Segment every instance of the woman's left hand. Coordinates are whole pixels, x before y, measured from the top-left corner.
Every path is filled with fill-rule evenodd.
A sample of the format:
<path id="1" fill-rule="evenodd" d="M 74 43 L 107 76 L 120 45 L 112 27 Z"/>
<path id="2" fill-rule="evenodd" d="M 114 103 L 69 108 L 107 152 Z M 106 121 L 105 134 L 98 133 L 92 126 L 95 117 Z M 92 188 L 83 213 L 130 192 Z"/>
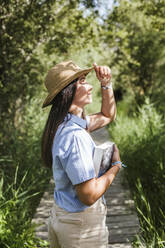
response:
<path id="1" fill-rule="evenodd" d="M 109 67 L 107 66 L 97 66 L 97 64 L 95 63 L 93 64 L 96 74 L 96 75 L 102 86 L 105 86 L 110 83 L 111 77 L 111 71 Z"/>

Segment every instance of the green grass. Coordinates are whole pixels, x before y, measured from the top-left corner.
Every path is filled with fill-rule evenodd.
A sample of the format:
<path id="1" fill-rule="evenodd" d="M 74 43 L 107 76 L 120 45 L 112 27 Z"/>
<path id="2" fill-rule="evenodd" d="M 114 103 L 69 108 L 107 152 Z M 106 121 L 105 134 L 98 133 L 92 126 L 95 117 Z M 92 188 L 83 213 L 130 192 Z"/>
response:
<path id="1" fill-rule="evenodd" d="M 136 207 L 138 214 L 141 227 L 141 231 L 137 240 L 134 244 L 135 247 L 165 247 L 165 235 L 164 231 L 165 221 L 165 204 L 164 200 L 165 190 L 165 134 L 164 129 L 165 127 L 163 118 L 156 110 L 152 104 L 147 100 L 144 106 L 140 108 L 138 113 L 132 117 L 125 116 L 123 113 L 118 114 L 117 121 L 109 126 L 109 131 L 111 138 L 115 141 L 119 148 L 123 162 L 129 166 L 125 171 L 125 172 Z"/>
<path id="2" fill-rule="evenodd" d="M 41 240 L 35 236 L 35 231 L 36 225 L 31 223 L 31 211 L 30 207 L 32 202 L 36 200 L 39 192 L 32 193 L 35 188 L 36 180 L 27 185 L 26 181 L 29 173 L 28 169 L 22 178 L 20 178 L 19 173 L 19 169 L 18 165 L 13 176 L 10 180 L 10 184 L 6 181 L 5 174 L 3 173 L 1 178 L 0 185 L 0 247 L 5 248 L 18 248 L 22 247 L 27 248 L 47 247 L 47 243 Z M 5 180 L 7 185 L 4 184 Z M 26 190 L 24 188 L 26 184 Z"/>

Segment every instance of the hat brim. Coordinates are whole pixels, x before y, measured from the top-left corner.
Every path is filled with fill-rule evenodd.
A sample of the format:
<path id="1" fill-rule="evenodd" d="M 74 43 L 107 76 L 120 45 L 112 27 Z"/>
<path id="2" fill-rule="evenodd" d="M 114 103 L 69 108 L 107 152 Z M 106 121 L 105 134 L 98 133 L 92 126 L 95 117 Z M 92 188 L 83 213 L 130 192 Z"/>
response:
<path id="1" fill-rule="evenodd" d="M 46 108 L 44 107 L 51 105 L 51 103 L 55 96 L 63 89 L 68 85 L 74 80 L 85 74 L 86 75 L 93 69 L 95 68 L 93 67 L 87 69 L 83 69 L 77 72 L 64 82 L 61 89 L 57 89 L 46 97 L 42 106 L 42 108 Z"/>

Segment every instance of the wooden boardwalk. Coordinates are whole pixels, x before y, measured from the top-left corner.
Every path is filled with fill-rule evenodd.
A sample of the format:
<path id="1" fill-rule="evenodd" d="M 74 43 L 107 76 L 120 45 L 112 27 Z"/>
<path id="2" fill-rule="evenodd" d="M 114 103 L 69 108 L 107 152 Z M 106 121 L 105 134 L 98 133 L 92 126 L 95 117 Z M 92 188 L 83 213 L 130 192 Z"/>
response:
<path id="1" fill-rule="evenodd" d="M 130 197 L 130 193 L 128 187 L 126 183 L 123 184 L 123 171 L 121 171 L 116 177 L 112 184 L 105 194 L 105 197 L 107 204 L 108 211 L 107 216 L 107 225 L 110 233 L 109 238 L 109 248 L 128 248 L 132 247 L 130 242 L 133 240 L 139 229 L 139 224 L 138 220 L 137 215 L 134 208 L 134 202 Z M 36 229 L 36 235 L 42 239 L 47 240 L 47 222 L 52 205 L 53 201 L 53 196 L 54 184 L 53 179 L 51 179 L 48 191 L 45 192 L 43 197 L 41 200 L 40 204 L 37 209 L 36 213 L 33 220 L 35 222 L 41 225 Z M 97 144 L 102 143 L 108 141 L 109 135 L 106 129 L 102 128 L 92 133 L 92 136 L 96 143 Z"/>

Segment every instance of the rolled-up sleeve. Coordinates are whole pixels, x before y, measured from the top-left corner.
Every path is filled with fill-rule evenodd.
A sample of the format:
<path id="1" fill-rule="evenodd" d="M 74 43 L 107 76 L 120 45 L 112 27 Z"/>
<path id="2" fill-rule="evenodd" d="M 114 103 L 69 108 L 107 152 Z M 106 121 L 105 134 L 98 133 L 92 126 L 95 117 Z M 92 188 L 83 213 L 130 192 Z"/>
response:
<path id="1" fill-rule="evenodd" d="M 65 156 L 61 159 L 61 162 L 65 171 L 66 172 L 68 177 L 74 186 L 75 185 L 84 182 L 95 177 L 95 173 L 93 161 L 92 152 L 92 148 L 85 141 L 81 135 L 75 135 L 75 133 L 72 137 L 68 150 L 65 152 Z"/>

